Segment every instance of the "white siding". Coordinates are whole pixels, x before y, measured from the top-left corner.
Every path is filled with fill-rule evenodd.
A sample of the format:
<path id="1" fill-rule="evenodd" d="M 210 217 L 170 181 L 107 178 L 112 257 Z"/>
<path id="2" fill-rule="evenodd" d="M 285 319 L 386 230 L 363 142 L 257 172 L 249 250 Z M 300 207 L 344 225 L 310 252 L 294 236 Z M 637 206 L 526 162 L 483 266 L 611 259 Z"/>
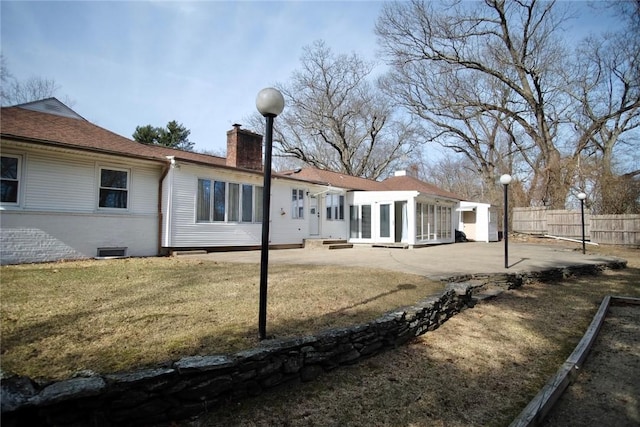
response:
<path id="1" fill-rule="evenodd" d="M 415 191 L 356 191 L 349 194 L 348 205 L 371 205 L 372 215 L 371 221 L 372 235 L 372 239 L 358 239 L 350 238 L 349 241 L 355 243 L 378 243 L 379 239 L 377 236 L 380 225 L 379 205 L 382 203 L 392 203 L 392 211 L 394 211 L 395 202 L 407 202 L 407 234 L 406 243 L 410 245 L 416 244 L 416 218 L 415 214 L 416 206 L 416 202 L 435 204 L 442 206 L 446 206 L 452 208 L 452 238 L 439 239 L 430 243 L 449 243 L 455 241 L 454 230 L 457 224 L 457 219 L 455 212 L 456 202 L 445 199 L 440 199 L 433 197 L 421 196 L 419 192 Z M 391 233 L 395 233 L 395 222 L 402 220 L 392 215 Z M 397 239 L 387 239 L 387 241 Z"/>
<path id="2" fill-rule="evenodd" d="M 127 256 L 157 256 L 157 216 L 153 215 L 126 216 L 65 213 L 29 213 L 22 211 L 2 211 L 2 245 L 0 254 L 1 264 L 50 261 L 97 256 L 98 248 L 110 247 L 127 248 Z"/>
<path id="3" fill-rule="evenodd" d="M 130 168 L 131 174 L 130 183 L 130 196 L 129 194 L 130 210 L 132 213 L 149 215 L 150 214 L 157 215 L 158 209 L 159 185 L 159 180 L 161 171 L 160 168 L 152 168 L 137 166 Z"/>
<path id="4" fill-rule="evenodd" d="M 63 211 L 79 211 L 86 212 L 95 210 L 97 203 L 97 183 L 95 177 L 95 163 L 86 159 L 69 157 L 63 158 L 55 158 L 37 153 L 26 155 L 25 162 L 25 199 L 24 208 L 29 209 Z"/>
<path id="5" fill-rule="evenodd" d="M 2 206 L 2 255 L 13 262 L 48 261 L 71 258 L 97 256 L 97 248 L 108 247 L 128 248 L 126 253 L 131 256 L 143 256 L 156 255 L 158 247 L 158 185 L 163 165 L 158 162 L 149 162 L 99 154 L 73 153 L 63 150 L 35 147 L 6 147 L 3 140 L 3 151 L 22 156 L 21 197 L 19 206 Z M 112 167 L 129 171 L 128 209 L 98 209 L 99 167 Z"/>
<path id="6" fill-rule="evenodd" d="M 145 165 L 139 162 L 127 163 L 120 158 L 103 156 L 97 157 L 88 154 L 76 155 L 31 150 L 26 152 L 15 152 L 23 156 L 23 172 L 21 181 L 23 200 L 19 207 L 27 210 L 77 212 L 98 212 L 99 167 L 126 169 L 129 173 L 129 208 L 121 214 L 157 214 L 158 187 L 161 170 L 161 165 Z"/>
<path id="7" fill-rule="evenodd" d="M 264 177 L 260 174 L 253 174 L 230 170 L 204 167 L 182 163 L 168 175 L 167 179 L 172 181 L 172 198 L 170 202 L 163 202 L 163 210 L 172 209 L 165 214 L 170 222 L 170 239 L 163 239 L 163 245 L 167 247 L 214 247 L 237 246 L 257 246 L 261 245 L 262 228 L 261 217 L 252 223 L 234 222 L 196 222 L 197 189 L 198 179 L 210 179 L 230 183 L 247 184 L 262 187 Z M 306 191 L 321 191 L 325 188 L 304 183 L 274 178 L 271 185 L 270 234 L 270 244 L 302 244 L 304 239 L 309 237 L 309 200 Z M 291 190 L 294 188 L 305 190 L 305 214 L 303 219 L 291 219 Z M 167 183 L 165 192 L 170 191 Z"/>
<path id="8" fill-rule="evenodd" d="M 271 207 L 270 242 L 273 244 L 301 244 L 305 238 L 309 238 L 309 198 L 307 192 L 310 191 L 310 186 L 305 183 L 276 179 L 272 181 L 271 202 Z M 304 194 L 304 216 L 301 220 L 292 218 L 292 189 L 302 189 Z"/>
<path id="9" fill-rule="evenodd" d="M 262 185 L 262 176 L 197 166 L 182 163 L 173 171 L 173 197 L 171 203 L 170 221 L 171 225 L 171 237 L 167 247 L 205 247 L 228 246 L 250 246 L 259 245 L 261 241 L 261 223 L 211 222 L 212 223 L 196 222 L 196 204 L 198 179 L 202 178 L 242 184 Z"/>

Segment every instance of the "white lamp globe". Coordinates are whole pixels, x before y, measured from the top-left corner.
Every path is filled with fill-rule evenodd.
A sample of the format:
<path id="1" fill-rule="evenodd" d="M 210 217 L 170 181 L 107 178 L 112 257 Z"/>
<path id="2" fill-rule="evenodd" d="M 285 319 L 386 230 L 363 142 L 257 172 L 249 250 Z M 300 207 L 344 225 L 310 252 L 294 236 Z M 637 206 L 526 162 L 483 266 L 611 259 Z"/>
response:
<path id="1" fill-rule="evenodd" d="M 577 194 L 577 198 L 581 200 L 585 200 L 587 196 L 584 192 L 581 192 Z"/>
<path id="2" fill-rule="evenodd" d="M 503 174 L 500 178 L 500 183 L 503 185 L 508 185 L 511 183 L 512 179 L 511 175 L 507 174 Z"/>
<path id="3" fill-rule="evenodd" d="M 279 90 L 270 87 L 261 90 L 258 94 L 256 100 L 256 106 L 258 111 L 265 117 L 269 116 L 274 117 L 280 114 L 284 108 L 284 97 Z"/>

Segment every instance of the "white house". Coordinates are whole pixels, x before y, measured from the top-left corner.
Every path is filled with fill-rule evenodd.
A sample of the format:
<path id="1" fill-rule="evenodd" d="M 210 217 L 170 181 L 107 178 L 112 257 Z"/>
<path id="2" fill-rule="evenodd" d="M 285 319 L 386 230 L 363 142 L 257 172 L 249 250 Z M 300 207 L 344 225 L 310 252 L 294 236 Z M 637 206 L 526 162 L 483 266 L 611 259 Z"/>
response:
<path id="1" fill-rule="evenodd" d="M 321 211 L 325 212 L 323 226 L 333 225 L 329 230 L 322 230 L 323 237 L 345 237 L 350 243 L 360 243 L 409 247 L 439 243 L 451 243 L 455 241 L 454 212 L 460 200 L 458 196 L 410 176 L 404 171 L 399 171 L 392 177 L 380 182 L 354 177 L 339 173 L 311 168 L 286 173 L 325 184 L 334 189 L 341 188 L 347 190 L 343 201 L 338 194 L 338 199 L 329 191 L 318 198 L 317 204 L 321 207 Z M 337 213 L 330 214 L 330 206 L 338 206 L 337 215 L 349 221 L 327 224 L 326 220 L 330 215 L 334 221 Z"/>
<path id="2" fill-rule="evenodd" d="M 1 109 L 0 144 L 2 161 L 0 213 L 0 262 L 5 264 L 107 256 L 150 256 L 188 249 L 222 250 L 259 248 L 261 241 L 262 195 L 262 137 L 235 125 L 227 134 L 227 158 L 141 144 L 92 124 L 54 98 Z M 456 196 L 402 173 L 380 182 L 312 168 L 272 174 L 270 243 L 272 247 L 301 247 L 308 238 L 342 239 L 353 243 L 412 246 L 454 242 L 458 218 L 455 213 L 460 201 Z"/>

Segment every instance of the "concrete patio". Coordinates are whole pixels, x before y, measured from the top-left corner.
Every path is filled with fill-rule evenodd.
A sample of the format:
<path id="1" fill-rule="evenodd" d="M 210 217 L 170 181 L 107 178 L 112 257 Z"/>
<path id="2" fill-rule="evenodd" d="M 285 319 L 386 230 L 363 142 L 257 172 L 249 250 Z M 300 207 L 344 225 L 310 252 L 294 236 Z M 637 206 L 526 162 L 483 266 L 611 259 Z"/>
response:
<path id="1" fill-rule="evenodd" d="M 369 246 L 355 246 L 350 249 L 333 250 L 321 249 L 295 249 L 269 250 L 269 263 L 323 265 L 335 265 L 384 269 L 422 275 L 435 279 L 452 275 L 529 272 L 574 266 L 600 264 L 618 260 L 618 258 L 588 253 L 583 256 L 580 244 L 509 243 L 509 268 L 505 270 L 504 242 L 485 243 L 469 242 L 409 249 L 387 248 L 373 248 Z M 184 256 L 224 262 L 260 263 L 260 250 L 233 252 L 215 252 L 207 254 L 184 255 Z"/>

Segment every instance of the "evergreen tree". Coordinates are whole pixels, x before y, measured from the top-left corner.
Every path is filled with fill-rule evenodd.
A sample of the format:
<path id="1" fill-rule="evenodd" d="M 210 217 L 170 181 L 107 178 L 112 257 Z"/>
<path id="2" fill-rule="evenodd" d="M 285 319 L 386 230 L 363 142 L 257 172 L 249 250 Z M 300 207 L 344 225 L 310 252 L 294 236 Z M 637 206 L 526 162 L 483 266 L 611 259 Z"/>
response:
<path id="1" fill-rule="evenodd" d="M 166 147 L 188 151 L 193 151 L 195 144 L 188 139 L 191 130 L 185 128 L 181 123 L 174 120 L 168 123 L 166 127 L 154 127 L 150 125 L 138 126 L 132 136 L 135 141 L 145 144 L 166 146 Z"/>

